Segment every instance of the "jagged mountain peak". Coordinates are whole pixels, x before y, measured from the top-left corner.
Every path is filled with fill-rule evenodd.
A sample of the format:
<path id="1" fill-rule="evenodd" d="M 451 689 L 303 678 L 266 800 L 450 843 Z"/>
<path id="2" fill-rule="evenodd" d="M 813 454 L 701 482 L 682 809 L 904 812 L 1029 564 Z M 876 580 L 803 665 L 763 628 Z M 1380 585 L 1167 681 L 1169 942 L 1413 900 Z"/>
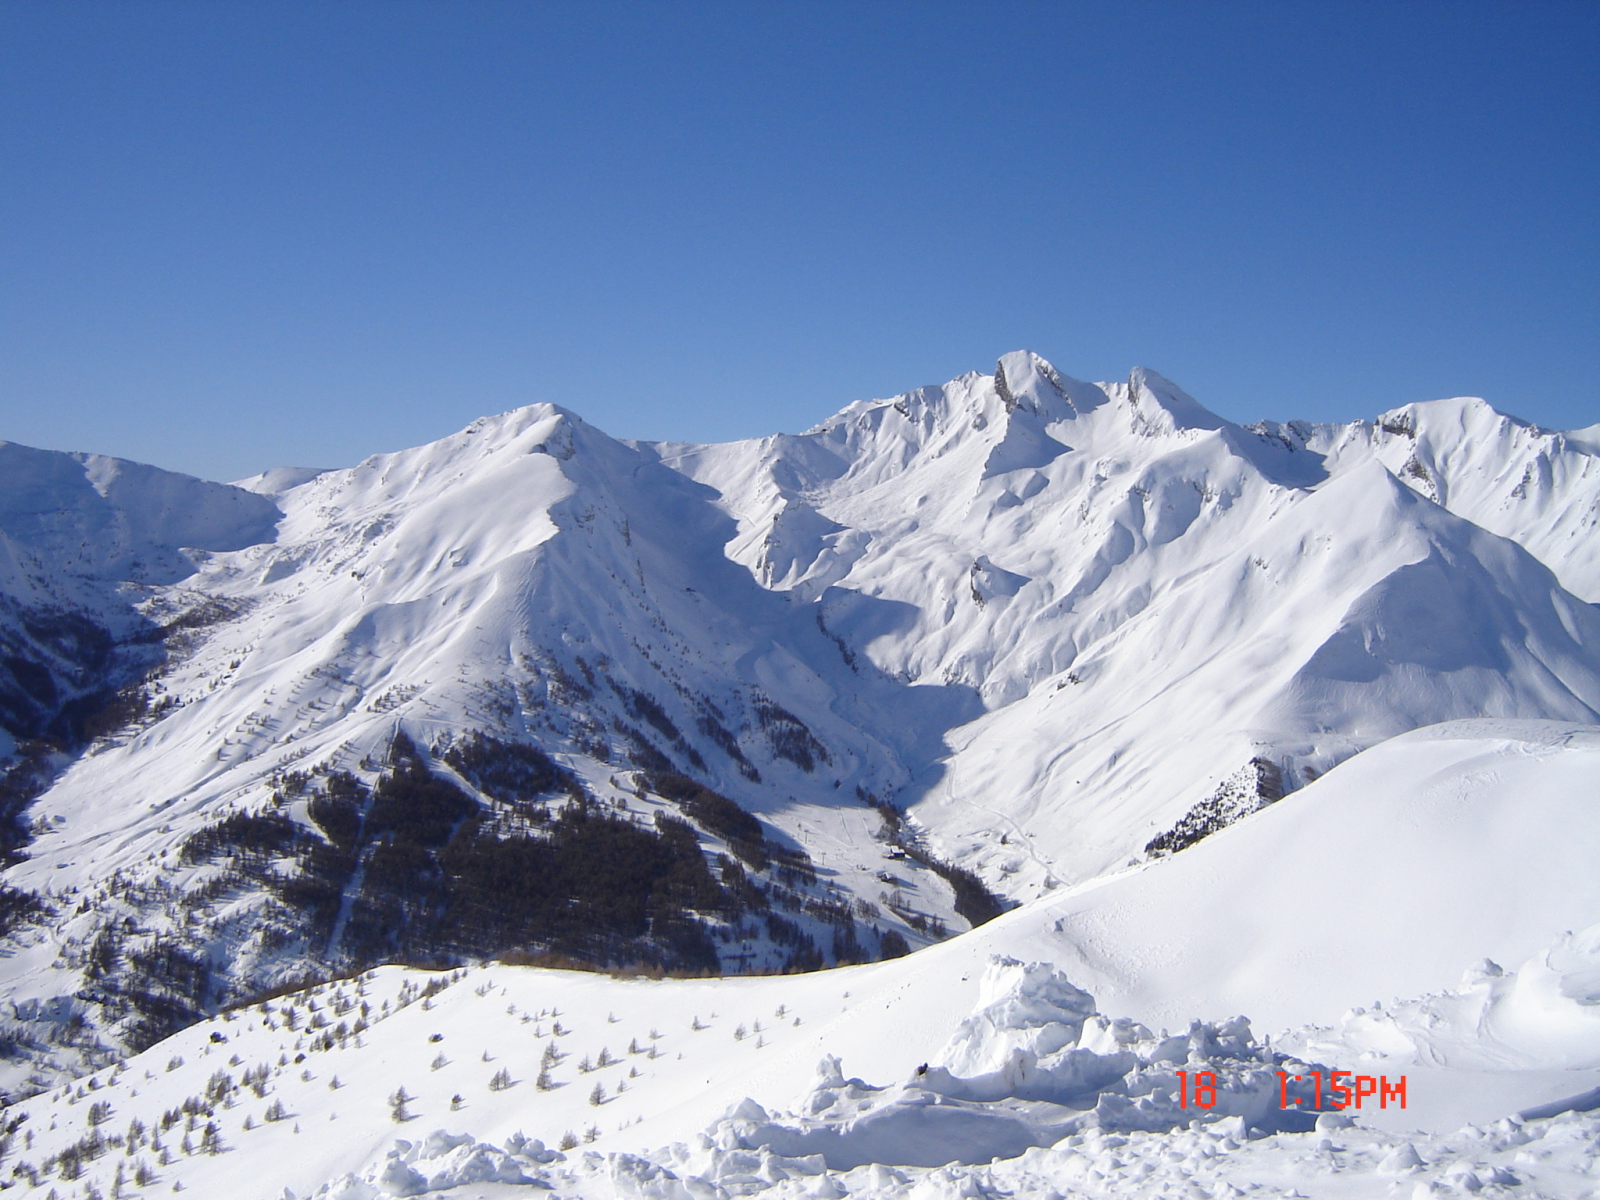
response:
<path id="1" fill-rule="evenodd" d="M 741 528 L 727 550 L 768 586 L 817 603 L 824 627 L 892 677 L 974 687 L 989 713 L 953 735 L 950 769 L 934 789 L 908 792 L 957 857 L 1019 882 L 1082 877 L 1116 861 L 1080 853 L 1142 810 L 1156 834 L 1238 764 L 1272 751 L 1289 788 L 1367 744 L 1422 720 L 1473 715 L 1476 695 L 1498 713 L 1588 719 L 1600 697 L 1590 616 L 1529 561 L 1502 553 L 1455 509 L 1484 462 L 1461 457 L 1471 440 L 1438 438 L 1438 460 L 1412 461 L 1413 444 L 1371 426 L 1239 426 L 1219 418 L 1158 373 L 1136 369 L 1124 383 L 1077 384 L 1032 353 L 1005 355 L 992 376 L 977 372 L 888 401 L 854 406 L 795 440 L 680 449 L 672 464 L 716 489 Z M 1583 578 L 1591 553 L 1573 537 L 1572 481 L 1584 466 L 1570 458 L 1522 486 L 1531 497 L 1546 478 L 1549 525 L 1535 551 L 1565 579 Z M 1180 802 L 1167 775 L 1133 749 L 1205 711 L 1208 734 L 1184 778 L 1208 781 Z M 1451 578 L 1450 635 L 1423 635 L 1415 597 Z M 1034 836 L 1025 848 L 998 840 L 994 809 L 1025 814 Z M 860 613 L 859 595 L 896 602 L 904 617 L 894 626 Z M 1464 689 L 1450 676 L 1456 660 L 1505 675 Z M 1124 748 L 1076 748 L 1084 721 Z M 1522 537 L 1534 507 L 1526 504 L 1497 528 Z M 1249 713 L 1214 698 L 1257 694 L 1264 704 Z M 807 473 L 806 442 L 827 459 L 827 472 Z M 1099 831 L 1072 846 L 1047 828 Z M 1338 706 L 1363 715 L 1352 724 L 1328 719 Z M 1232 682 L 1238 655 L 1260 664 Z M 1340 670 L 1362 675 L 1357 702 Z M 1262 622 L 1228 615 L 1261 611 L 1282 614 Z M 1165 751 L 1175 763 L 1203 743 Z M 1478 449 L 1492 459 L 1506 448 L 1497 440 Z M 1488 629 L 1470 613 L 1497 612 Z M 1163 793 L 1165 812 L 1141 807 Z M 1377 648 L 1351 654 L 1351 637 Z"/>
<path id="2" fill-rule="evenodd" d="M 1031 351 L 1021 350 L 1001 355 L 994 376 L 995 390 L 1010 407 L 1021 406 L 1046 419 L 1057 419 L 1090 411 L 1106 402 L 1107 397 L 1100 387 L 1063 375 L 1043 357 Z M 1066 410 L 1062 409 L 1062 401 L 1066 401 Z"/>
<path id="3" fill-rule="evenodd" d="M 1191 430 L 1210 431 L 1219 429 L 1228 423 L 1205 408 L 1175 384 L 1155 371 L 1137 366 L 1130 374 L 1127 386 L 1127 397 L 1138 409 L 1148 431 L 1162 433 L 1178 433 Z"/>
<path id="4" fill-rule="evenodd" d="M 1012 351 L 1000 358 L 993 373 L 969 372 L 943 385 L 924 387 L 887 400 L 857 402 L 795 439 L 764 445 L 762 453 L 789 464 L 781 484 L 783 492 L 799 495 L 849 475 L 852 483 L 876 485 L 928 473 L 942 479 L 934 488 L 947 496 L 966 495 L 992 477 L 1042 468 L 1070 449 L 1092 459 L 1122 460 L 1172 453 L 1210 438 L 1224 457 L 1237 457 L 1293 487 L 1321 476 L 1314 462 L 1279 463 L 1245 432 L 1206 409 L 1175 384 L 1147 368 L 1135 368 L 1125 382 L 1089 383 L 1070 378 L 1032 351 Z M 673 447 L 676 460 L 692 472 L 694 463 L 710 456 L 726 463 L 731 454 L 710 448 Z M 796 443 L 808 443 L 832 456 L 823 472 L 809 472 Z"/>

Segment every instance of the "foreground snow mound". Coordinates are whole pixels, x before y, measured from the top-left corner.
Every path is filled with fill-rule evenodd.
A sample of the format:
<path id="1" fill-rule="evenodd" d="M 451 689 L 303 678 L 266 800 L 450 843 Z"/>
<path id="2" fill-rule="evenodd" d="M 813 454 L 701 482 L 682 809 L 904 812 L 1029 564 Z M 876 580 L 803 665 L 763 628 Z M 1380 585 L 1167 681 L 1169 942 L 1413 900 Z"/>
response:
<path id="1" fill-rule="evenodd" d="M 543 1142 L 516 1134 L 501 1147 L 481 1142 L 466 1134 L 454 1135 L 438 1129 L 417 1143 L 398 1138 L 383 1162 L 361 1176 L 350 1172 L 318 1189 L 315 1195 L 319 1200 L 385 1200 L 453 1189 L 466 1184 L 547 1184 L 543 1167 L 566 1158 L 558 1152 L 545 1149 Z"/>
<path id="2" fill-rule="evenodd" d="M 337 1181 L 315 1192 L 317 1200 L 398 1200 L 416 1196 L 510 1197 L 551 1192 L 597 1200 L 716 1200 L 760 1194 L 775 1200 L 890 1200 L 951 1200 L 997 1196 L 1118 1197 L 1304 1197 L 1307 1185 L 1320 1197 L 1366 1200 L 1373 1196 L 1432 1197 L 1585 1197 L 1593 1194 L 1593 1148 L 1600 1131 L 1600 1116 L 1569 1111 L 1549 1119 L 1506 1118 L 1437 1137 L 1399 1136 L 1366 1129 L 1337 1114 L 1326 1114 L 1305 1134 L 1250 1139 L 1235 1119 L 1159 1133 L 1112 1133 L 1090 1128 L 1051 1145 L 977 1165 L 954 1163 L 928 1168 L 865 1164 L 841 1172 L 830 1169 L 819 1156 L 795 1159 L 767 1149 L 693 1150 L 678 1145 L 651 1157 L 621 1153 L 544 1167 L 515 1149 L 453 1138 L 450 1153 L 473 1161 L 502 1162 L 531 1173 L 501 1189 L 458 1192 L 463 1185 L 500 1183 L 494 1176 L 433 1178 L 426 1187 L 403 1160 L 415 1149 L 400 1141 L 382 1169 Z M 398 1179 L 393 1189 L 383 1181 L 391 1170 Z M 420 1156 L 412 1162 L 431 1167 L 433 1161 Z"/>
<path id="3" fill-rule="evenodd" d="M 1380 1003 L 1348 1011 L 1337 1027 L 1316 1027 L 1297 1032 L 1279 1046 L 1347 1061 L 1376 1062 L 1483 1070 L 1555 1069 L 1578 1070 L 1600 1068 L 1600 923 L 1575 933 L 1564 933 L 1514 971 L 1509 971 L 1487 958 L 1467 970 L 1459 987 L 1385 1007 Z"/>
<path id="4" fill-rule="evenodd" d="M 928 1167 L 1014 1157 L 1032 1146 L 1047 1146 L 1085 1129 L 1162 1131 L 1235 1117 L 1241 1128 L 1268 1132 L 1311 1128 L 1311 1113 L 1283 1110 L 1276 1071 L 1286 1063 L 1289 1075 L 1327 1068 L 1295 1062 L 1255 1041 L 1243 1016 L 1219 1025 L 1194 1021 L 1186 1034 L 1166 1037 L 1126 1019 L 1113 1020 L 1095 1012 L 1093 1000 L 1047 963 L 1024 963 L 997 955 L 988 966 L 979 1011 L 963 1022 L 935 1064 L 920 1066 L 910 1080 L 894 1088 L 877 1088 L 843 1075 L 837 1057 L 822 1060 L 816 1085 L 794 1113 L 773 1117 L 748 1099 L 708 1133 L 708 1146 L 728 1150 L 765 1148 L 788 1157 L 820 1156 L 834 1170 L 874 1163 Z M 1189 1100 L 1179 1070 L 1192 1080 L 1205 1071 L 1215 1076 L 1215 1101 L 1204 1108 Z M 1295 1091 L 1290 1096 L 1308 1107 L 1311 1099 Z"/>
<path id="5" fill-rule="evenodd" d="M 960 1024 L 938 1060 L 954 1074 L 971 1076 L 1002 1071 L 1023 1053 L 1036 1058 L 1051 1055 L 1081 1041 L 1085 1022 L 1094 1017 L 1094 997 L 1071 984 L 1048 963 L 1022 964 L 1003 956 L 994 957 L 980 984 L 978 1010 Z"/>

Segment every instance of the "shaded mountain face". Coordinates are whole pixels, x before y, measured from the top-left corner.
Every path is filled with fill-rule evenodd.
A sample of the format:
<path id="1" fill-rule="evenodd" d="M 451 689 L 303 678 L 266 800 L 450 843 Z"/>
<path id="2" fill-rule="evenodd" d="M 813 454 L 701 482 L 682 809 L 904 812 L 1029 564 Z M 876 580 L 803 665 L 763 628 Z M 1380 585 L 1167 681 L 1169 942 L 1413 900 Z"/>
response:
<path id="1" fill-rule="evenodd" d="M 1472 400 L 1410 406 L 1368 426 L 1230 425 L 1149 371 L 1117 384 L 1081 384 L 1022 352 L 987 373 L 848 409 L 809 432 L 717 446 L 621 443 L 547 404 L 485 419 L 442 441 L 331 472 L 278 471 L 234 489 L 106 460 L 0 447 L 23 466 L 0 489 L 1 577 L 8 614 L 60 609 L 99 630 L 79 647 L 13 653 L 6 723 L 14 863 L 12 1089 L 33 1070 L 151 1039 L 222 1005 L 301 977 L 390 961 L 455 962 L 496 954 L 696 972 L 790 969 L 900 954 L 1047 890 L 1182 847 L 1299 787 L 1368 745 L 1421 725 L 1468 716 L 1600 721 L 1599 468 L 1590 442 L 1521 425 Z M 94 695 L 97 719 L 61 724 L 71 699 Z"/>

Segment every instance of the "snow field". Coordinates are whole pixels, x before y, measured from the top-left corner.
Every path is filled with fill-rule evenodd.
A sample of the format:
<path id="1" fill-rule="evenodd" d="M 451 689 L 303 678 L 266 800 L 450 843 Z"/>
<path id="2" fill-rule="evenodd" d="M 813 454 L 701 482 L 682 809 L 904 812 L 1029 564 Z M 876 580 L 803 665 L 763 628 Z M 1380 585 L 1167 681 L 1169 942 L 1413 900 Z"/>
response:
<path id="1" fill-rule="evenodd" d="M 1307 787 L 1180 854 L 1041 902 L 1050 922 L 1012 914 L 999 920 L 1036 931 L 1039 941 L 1017 940 L 1009 954 L 1054 960 L 1111 1008 L 1153 1025 L 1181 1025 L 1196 1013 L 1212 1020 L 1245 1011 L 1265 1030 L 1336 1021 L 1347 1010 L 1381 999 L 1415 996 L 1453 983 L 1485 956 L 1509 967 L 1600 917 L 1600 750 L 1600 728 L 1549 722 L 1468 721 L 1442 724 L 1391 739 L 1339 766 Z M 1498 1033 L 1509 1048 L 1526 1038 L 1531 1054 L 1544 1056 L 1525 1021 Z"/>

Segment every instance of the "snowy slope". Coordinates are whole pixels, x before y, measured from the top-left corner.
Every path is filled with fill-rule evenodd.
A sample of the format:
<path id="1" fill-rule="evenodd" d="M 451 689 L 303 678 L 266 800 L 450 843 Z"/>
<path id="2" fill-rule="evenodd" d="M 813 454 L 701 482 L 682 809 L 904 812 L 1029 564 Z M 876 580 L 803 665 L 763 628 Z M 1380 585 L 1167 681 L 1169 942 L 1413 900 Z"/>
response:
<path id="1" fill-rule="evenodd" d="M 351 768 L 382 754 L 397 726 L 425 739 L 464 728 L 490 728 L 565 752 L 609 796 L 612 775 L 641 741 L 775 821 L 793 805 L 788 790 L 810 787 L 813 822 L 828 822 L 827 806 L 844 807 L 855 826 L 869 827 L 853 788 L 889 791 L 905 779 L 897 751 L 936 745 L 941 700 L 852 675 L 808 613 L 759 587 L 719 553 L 726 523 L 701 489 L 559 411 L 543 406 L 487 420 L 446 441 L 320 475 L 281 497 L 286 513 L 275 541 L 213 562 L 160 601 L 176 606 L 201 595 L 232 614 L 202 648 L 169 666 L 157 683 L 175 709 L 158 724 L 101 747 L 74 768 L 40 804 L 40 815 L 65 818 L 66 832 L 44 836 L 18 882 L 45 884 L 63 854 L 95 857 L 98 872 L 132 865 L 166 842 L 135 812 L 96 804 L 114 779 L 167 822 L 258 794 L 275 770 L 320 762 Z M 823 749 L 810 769 L 784 757 L 754 711 L 760 695 L 775 694 Z M 626 710 L 629 693 L 644 692 L 659 705 L 661 726 Z M 611 720 L 621 713 L 631 728 L 620 735 Z M 726 730 L 703 731 L 715 715 Z"/>
<path id="2" fill-rule="evenodd" d="M 40 450 L 0 441 L 0 529 L 12 557 L 31 553 L 54 574 L 103 580 L 172 583 L 192 573 L 196 565 L 184 548 L 220 553 L 272 540 L 279 513 L 269 499 L 239 489 L 111 457 Z"/>
<path id="3" fill-rule="evenodd" d="M 1600 913 L 1600 876 L 1592 870 L 1600 844 L 1600 728 L 1549 723 L 1467 721 L 1429 727 L 1383 742 L 1279 803 L 1174 857 L 1073 891 L 1069 898 L 1051 902 L 1053 958 L 1105 1002 L 1153 1025 L 1174 1025 L 1193 1014 L 1215 1019 L 1243 1010 L 1271 1029 L 1309 1021 L 1329 1022 L 1376 997 L 1412 996 L 1455 979 L 1484 956 L 1511 967 Z"/>
<path id="4" fill-rule="evenodd" d="M 566 1195 L 894 1195 L 995 1190 L 1082 1195 L 1232 1195 L 1257 1183 L 1261 1195 L 1383 1196 L 1393 1180 L 1460 1195 L 1468 1171 L 1493 1194 L 1581 1196 L 1590 1185 L 1597 1118 L 1560 1114 L 1562 1100 L 1600 1084 L 1599 931 L 1564 934 L 1594 916 L 1600 728 L 1468 721 L 1421 731 L 1365 752 L 1280 804 L 1171 858 L 1045 899 L 910 958 L 793 977 L 654 981 L 500 966 L 449 974 L 388 969 L 200 1024 L 95 1079 L 22 1102 L 14 1156 L 35 1168 L 90 1133 L 90 1105 L 110 1105 L 102 1132 L 124 1135 L 132 1118 L 157 1131 L 169 1162 L 147 1136 L 84 1161 L 84 1180 L 108 1191 L 119 1161 L 129 1181 L 140 1161 L 157 1175 L 151 1187 L 238 1198 L 319 1192 L 352 1200 L 423 1193 L 432 1178 L 446 1197 L 522 1196 L 547 1185 Z M 1410 1077 L 1407 1109 L 1324 1117 L 1313 1132 L 1246 1133 L 1283 1125 L 1274 1071 L 1314 1068 Z M 1173 1070 L 1215 1069 L 1228 1085 L 1216 1111 L 1178 1107 Z M 1232 1016 L 1306 1027 L 1265 1044 Z M 206 1123 L 214 1121 L 226 1153 L 201 1152 Z M 561 1157 L 549 1153 L 569 1131 L 581 1144 Z M 399 1088 L 409 1099 L 397 1124 L 389 1103 Z M 1352 996 L 1373 1007 L 1338 1016 Z M 404 1171 L 388 1152 L 404 1137 Z M 536 1081 L 550 1045 L 549 1085 Z M 41 1198 L 60 1177 L 39 1175 Z"/>

